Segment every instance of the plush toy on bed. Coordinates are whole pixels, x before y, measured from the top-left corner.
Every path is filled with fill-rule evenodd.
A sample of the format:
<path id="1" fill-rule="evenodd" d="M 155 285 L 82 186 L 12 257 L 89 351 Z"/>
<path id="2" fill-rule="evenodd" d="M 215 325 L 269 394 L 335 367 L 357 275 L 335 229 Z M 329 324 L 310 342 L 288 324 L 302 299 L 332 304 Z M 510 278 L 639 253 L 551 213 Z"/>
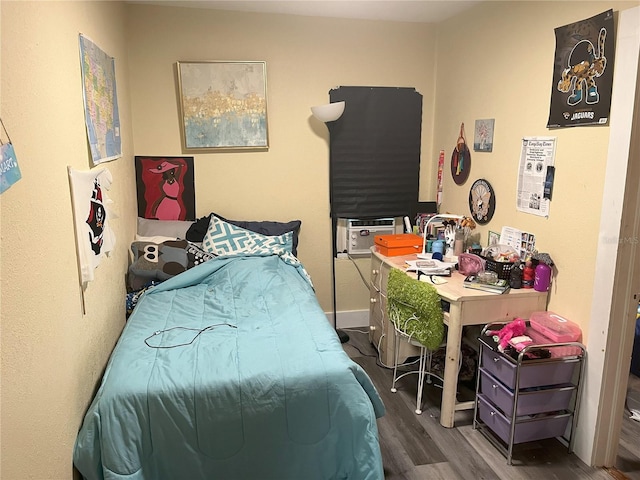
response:
<path id="1" fill-rule="evenodd" d="M 526 324 L 524 320 L 520 318 L 516 318 L 499 330 L 486 330 L 486 336 L 493 336 L 495 341 L 498 343 L 498 350 L 503 353 L 509 345 L 513 346 L 518 351 L 522 350 L 527 345 L 531 343 L 531 338 L 524 335 L 526 328 Z"/>

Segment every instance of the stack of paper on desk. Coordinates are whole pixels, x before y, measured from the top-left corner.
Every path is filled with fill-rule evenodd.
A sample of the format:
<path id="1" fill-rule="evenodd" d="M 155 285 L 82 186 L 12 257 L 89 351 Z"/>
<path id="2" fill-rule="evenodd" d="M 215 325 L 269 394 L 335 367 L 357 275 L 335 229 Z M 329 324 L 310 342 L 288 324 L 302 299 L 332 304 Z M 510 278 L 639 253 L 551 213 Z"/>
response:
<path id="1" fill-rule="evenodd" d="M 407 271 L 418 271 L 427 275 L 443 275 L 450 276 L 455 264 L 455 263 L 444 262 L 433 259 L 428 260 L 423 260 L 407 261 L 408 266 Z"/>

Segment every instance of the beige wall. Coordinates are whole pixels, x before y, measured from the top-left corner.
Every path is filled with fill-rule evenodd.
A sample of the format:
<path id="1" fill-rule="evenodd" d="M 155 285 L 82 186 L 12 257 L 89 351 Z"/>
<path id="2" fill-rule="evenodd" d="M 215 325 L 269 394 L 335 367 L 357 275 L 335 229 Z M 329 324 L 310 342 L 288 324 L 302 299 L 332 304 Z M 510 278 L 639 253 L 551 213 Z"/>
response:
<path id="1" fill-rule="evenodd" d="M 13 141 L 23 178 L 1 196 L 1 383 L 1 478 L 5 480 L 22 479 L 69 479 L 72 475 L 71 453 L 79 425 L 124 322 L 124 279 L 128 246 L 134 235 L 135 224 L 132 143 L 125 35 L 125 11 L 122 4 L 111 2 L 6 2 L 2 1 L 1 45 L 2 51 L 1 115 Z M 67 166 L 82 170 L 90 169 L 84 123 L 78 41 L 78 33 L 84 33 L 115 59 L 122 134 L 123 158 L 105 165 L 112 173 L 114 182 L 109 194 L 120 217 L 111 222 L 119 243 L 111 257 L 103 260 L 85 293 L 86 316 L 82 314 Z"/>
<path id="2" fill-rule="evenodd" d="M 495 216 L 487 226 L 478 229 L 485 243 L 488 230 L 499 231 L 505 225 L 536 233 L 538 250 L 550 253 L 556 264 L 556 273 L 548 308 L 579 323 L 589 352 L 575 447 L 576 454 L 586 462 L 613 463 L 615 455 L 605 460 L 601 444 L 610 444 L 609 452 L 614 452 L 620 424 L 600 426 L 609 438 L 599 443 L 598 458 L 593 457 L 600 410 L 622 412 L 624 388 L 619 391 L 620 396 L 602 391 L 605 355 L 617 355 L 606 350 L 611 332 L 622 330 L 625 318 L 609 318 L 611 291 L 595 287 L 613 284 L 613 271 L 602 266 L 615 260 L 620 208 L 616 198 L 604 198 L 605 177 L 613 174 L 611 164 L 626 165 L 629 149 L 609 145 L 610 136 L 615 130 L 616 138 L 625 139 L 621 134 L 632 117 L 618 116 L 618 125 L 612 119 L 611 126 L 590 126 L 550 130 L 546 128 L 555 46 L 554 28 L 613 9 L 616 13 L 638 6 L 637 2 L 508 2 L 487 2 L 439 26 L 438 70 L 435 121 L 434 147 L 444 149 L 449 160 L 461 121 L 465 123 L 468 141 L 472 142 L 474 120 L 481 118 L 496 118 L 493 153 L 472 153 L 472 173 L 465 186 L 456 186 L 449 175 L 445 175 L 443 209 L 453 212 L 467 212 L 468 188 L 475 178 L 486 178 L 496 190 L 497 206 Z M 517 212 L 515 205 L 517 172 L 522 136 L 557 136 L 556 171 L 553 198 L 548 219 Z M 634 80 L 619 83 L 628 90 L 614 90 L 613 95 L 624 103 L 634 98 Z M 623 379 L 628 371 L 630 358 L 613 368 Z M 601 230 L 601 215 L 608 220 L 609 230 Z M 627 42 L 625 55 L 636 55 Z M 600 257 L 598 252 L 607 252 L 607 258 Z"/>
<path id="3" fill-rule="evenodd" d="M 130 5 L 128 11 L 129 68 L 131 81 L 133 124 L 137 155 L 181 155 L 175 73 L 175 61 L 212 60 L 265 60 L 267 65 L 268 115 L 270 148 L 268 152 L 211 153 L 195 155 L 197 216 L 202 216 L 214 211 L 228 218 L 245 219 L 302 220 L 299 255 L 313 279 L 320 302 L 325 311 L 331 311 L 331 266 L 328 171 L 328 129 L 311 116 L 310 106 L 327 103 L 329 90 L 337 86 L 361 85 L 415 87 L 423 96 L 423 158 L 428 158 L 431 142 L 434 84 L 435 35 L 433 27 L 416 24 L 328 19 L 138 5 Z M 339 289 L 338 310 L 368 309 L 368 294 L 353 265 L 347 261 L 337 261 L 337 276 Z M 422 184 L 433 185 L 427 168 Z M 432 193 L 427 189 L 423 195 L 427 198 Z"/>
<path id="4" fill-rule="evenodd" d="M 475 8 L 439 25 L 438 72 L 435 116 L 434 149 L 444 149 L 447 168 L 461 125 L 464 121 L 467 140 L 472 148 L 475 119 L 495 118 L 494 144 L 492 153 L 471 152 L 471 175 L 463 186 L 456 186 L 448 170 L 445 175 L 443 210 L 467 215 L 469 188 L 476 178 L 486 178 L 495 190 L 497 204 L 493 221 L 477 229 L 485 245 L 489 229 L 498 233 L 504 225 L 535 233 L 537 250 L 549 253 L 557 265 L 548 308 L 581 324 L 587 341 L 591 309 L 591 301 L 609 135 L 609 126 L 590 126 L 547 130 L 555 45 L 554 28 L 599 14 L 610 8 L 617 11 L 635 6 L 637 2 L 511 2 L 485 2 Z M 524 136 L 557 136 L 555 184 L 548 218 L 518 212 L 515 207 L 517 178 L 521 141 Z"/>
<path id="5" fill-rule="evenodd" d="M 311 272 L 325 310 L 330 309 L 328 191 L 328 135 L 326 127 L 310 117 L 309 106 L 327 102 L 329 88 L 341 85 L 415 86 L 424 96 L 426 133 L 422 146 L 426 150 L 430 136 L 434 86 L 431 66 L 434 56 L 433 32 L 415 25 L 234 14 L 178 8 L 127 6 L 117 2 L 2 2 L 2 115 L 16 148 L 23 179 L 1 196 L 2 322 L 2 478 L 71 478 L 71 452 L 77 430 L 124 321 L 124 283 L 128 246 L 135 233 L 134 155 L 180 154 L 174 71 L 175 60 L 267 60 L 270 148 L 269 152 L 196 155 L 198 216 L 213 210 L 234 218 L 286 220 L 298 217 L 303 221 L 300 255 Z M 98 267 L 96 278 L 85 291 L 86 316 L 82 314 L 66 166 L 86 170 L 90 168 L 85 137 L 78 51 L 78 33 L 85 34 L 116 59 L 124 158 L 107 164 L 115 179 L 110 194 L 119 218 L 112 222 L 118 241 L 115 252 Z"/>
<path id="6" fill-rule="evenodd" d="M 555 27 L 613 8 L 630 8 L 635 2 L 576 2 L 503 2 L 489 3 L 436 28 L 424 25 L 234 13 L 101 2 L 2 2 L 1 113 L 15 146 L 24 178 L 0 197 L 1 321 L 1 479 L 70 479 L 72 442 L 124 320 L 124 281 L 128 246 L 135 233 L 134 155 L 181 155 L 174 71 L 177 60 L 266 60 L 268 77 L 269 152 L 195 154 L 198 216 L 214 211 L 238 219 L 302 220 L 300 257 L 312 275 L 323 309 L 330 311 L 330 230 L 328 196 L 328 131 L 310 116 L 309 106 L 327 102 L 329 89 L 342 85 L 412 86 L 424 95 L 421 185 L 421 200 L 434 199 L 436 154 L 444 148 L 448 161 L 461 122 L 465 122 L 469 141 L 475 118 L 496 118 L 494 152 L 473 155 L 473 174 L 466 186 L 458 187 L 445 175 L 445 210 L 467 214 L 468 187 L 472 179 L 485 177 L 494 185 L 499 202 L 491 229 L 508 225 L 536 232 L 541 250 L 549 251 L 559 266 L 550 307 L 587 326 L 596 247 L 609 127 L 592 127 L 558 130 L 556 187 L 549 220 L 515 212 L 515 183 L 521 136 L 546 134 Z M 77 34 L 84 32 L 116 60 L 124 158 L 107 164 L 115 180 L 110 194 L 120 217 L 112 222 L 119 242 L 112 257 L 104 260 L 85 294 L 87 314 L 82 316 L 66 166 L 89 169 L 83 118 Z M 352 264 L 342 261 L 338 262 L 339 310 L 367 309 L 368 296 Z"/>

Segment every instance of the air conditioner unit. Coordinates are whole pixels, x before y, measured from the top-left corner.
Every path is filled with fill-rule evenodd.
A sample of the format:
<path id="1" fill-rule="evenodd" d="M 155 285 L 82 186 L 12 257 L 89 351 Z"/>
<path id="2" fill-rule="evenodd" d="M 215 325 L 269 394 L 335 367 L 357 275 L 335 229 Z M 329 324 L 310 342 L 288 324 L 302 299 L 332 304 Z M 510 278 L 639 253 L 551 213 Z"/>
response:
<path id="1" fill-rule="evenodd" d="M 374 244 L 374 236 L 379 235 L 396 234 L 396 222 L 394 218 L 381 218 L 379 219 L 368 219 L 364 220 L 356 219 L 348 219 L 346 226 L 346 250 L 349 255 L 366 255 L 370 254 L 370 249 Z"/>

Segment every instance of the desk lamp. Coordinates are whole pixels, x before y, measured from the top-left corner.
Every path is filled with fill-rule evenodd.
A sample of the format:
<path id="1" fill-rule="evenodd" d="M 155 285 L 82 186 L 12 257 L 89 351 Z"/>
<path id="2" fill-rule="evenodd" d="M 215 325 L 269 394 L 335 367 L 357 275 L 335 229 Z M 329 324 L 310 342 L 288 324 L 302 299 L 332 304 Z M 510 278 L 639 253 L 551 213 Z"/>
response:
<path id="1" fill-rule="evenodd" d="M 431 258 L 431 256 L 427 254 L 427 247 L 426 249 L 427 241 L 427 233 L 429 225 L 436 219 L 451 219 L 460 220 L 464 218 L 464 216 L 451 214 L 436 214 L 429 219 L 424 226 L 423 231 L 423 242 L 422 253 L 418 254 L 418 258 Z"/>

